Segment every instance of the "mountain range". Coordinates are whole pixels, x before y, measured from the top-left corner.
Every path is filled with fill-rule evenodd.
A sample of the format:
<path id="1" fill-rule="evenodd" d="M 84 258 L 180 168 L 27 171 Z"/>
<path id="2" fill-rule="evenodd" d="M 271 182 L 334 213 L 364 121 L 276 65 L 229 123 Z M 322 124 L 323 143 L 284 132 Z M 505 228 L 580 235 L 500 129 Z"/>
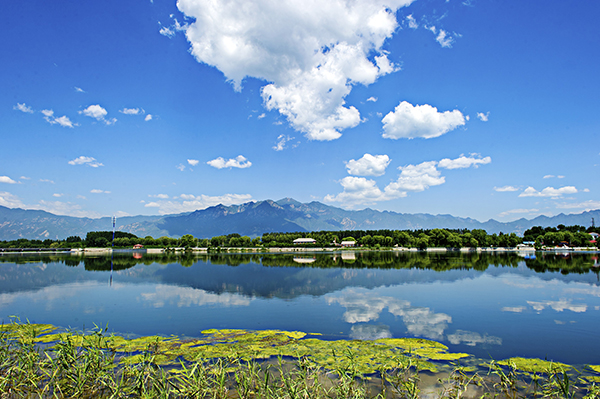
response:
<path id="1" fill-rule="evenodd" d="M 156 238 L 162 236 L 179 237 L 185 234 L 191 234 L 199 238 L 206 238 L 233 233 L 255 237 L 270 232 L 294 232 L 354 230 L 409 230 L 438 228 L 461 229 L 483 229 L 490 233 L 516 233 L 520 235 L 529 228 L 535 226 L 579 225 L 590 226 L 593 218 L 600 222 L 600 210 L 589 211 L 578 214 L 560 214 L 552 217 L 540 216 L 530 220 L 522 218 L 511 222 L 501 222 L 491 219 L 485 222 L 449 215 L 413 214 L 367 209 L 356 211 L 342 209 L 317 202 L 301 203 L 289 197 L 278 201 L 267 200 L 229 206 L 219 205 L 187 213 L 156 216 L 131 216 L 117 218 L 117 229 L 135 234 L 140 237 L 151 236 Z M 11 209 L 0 205 L 0 240 L 12 240 L 20 238 L 35 239 L 64 239 L 70 236 L 84 236 L 90 231 L 112 231 L 112 218 L 106 217 L 97 219 L 62 216 L 39 210 Z"/>

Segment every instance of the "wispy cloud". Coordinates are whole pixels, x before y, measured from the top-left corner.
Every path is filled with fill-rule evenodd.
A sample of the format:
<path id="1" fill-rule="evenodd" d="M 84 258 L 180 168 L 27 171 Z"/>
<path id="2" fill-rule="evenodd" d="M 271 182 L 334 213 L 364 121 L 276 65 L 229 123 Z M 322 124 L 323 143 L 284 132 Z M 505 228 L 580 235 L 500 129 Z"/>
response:
<path id="1" fill-rule="evenodd" d="M 272 147 L 275 151 L 281 151 L 285 149 L 288 142 L 294 139 L 294 137 L 287 136 L 287 135 L 282 134 L 278 136 L 276 145 Z"/>
<path id="2" fill-rule="evenodd" d="M 142 114 L 145 112 L 139 108 L 124 108 L 120 110 L 119 111 L 119 112 L 127 115 L 137 115 Z"/>
<path id="3" fill-rule="evenodd" d="M 540 191 L 535 190 L 533 187 L 529 186 L 518 196 L 521 197 L 552 197 L 557 198 L 562 196 L 566 194 L 574 194 L 579 191 L 573 186 L 566 186 L 556 189 L 553 187 L 547 187 Z"/>
<path id="4" fill-rule="evenodd" d="M 476 168 L 480 165 L 483 165 L 491 163 L 491 157 L 486 157 L 482 158 L 477 154 L 473 154 L 469 157 L 466 157 L 463 155 L 456 159 L 451 159 L 445 158 L 438 162 L 438 167 L 448 169 L 459 169 L 472 167 Z"/>
<path id="5" fill-rule="evenodd" d="M 539 209 L 512 209 L 514 210 L 510 210 L 500 213 L 499 216 L 501 217 L 505 217 L 510 215 L 519 214 L 530 214 L 539 212 Z"/>
<path id="6" fill-rule="evenodd" d="M 239 204 L 251 201 L 253 197 L 249 194 L 227 194 L 219 196 L 196 195 L 188 194 L 181 194 L 178 198 L 174 197 L 173 199 L 168 201 L 164 200 L 155 201 L 147 203 L 143 206 L 150 208 L 158 208 L 159 214 L 170 214 L 195 211 L 196 210 L 206 209 L 207 207 L 214 206 L 221 204 L 228 206 L 228 205 Z"/>
<path id="7" fill-rule="evenodd" d="M 93 189 L 89 191 L 91 192 L 89 193 L 98 194 L 110 194 L 111 192 L 112 191 L 108 191 L 99 189 Z"/>
<path id="8" fill-rule="evenodd" d="M 187 25 L 183 24 L 183 25 L 179 23 L 177 19 L 175 19 L 172 13 L 170 16 L 172 18 L 173 22 L 171 26 L 164 26 L 159 22 L 160 29 L 159 32 L 162 35 L 169 38 L 173 38 L 176 34 L 177 32 L 184 31 L 187 26 Z"/>
<path id="9" fill-rule="evenodd" d="M 434 26 L 425 26 L 425 30 L 426 29 L 432 32 L 436 37 L 435 39 L 441 47 L 446 48 L 451 48 L 454 42 L 456 37 L 461 37 L 461 35 L 456 33 L 450 33 L 443 29 L 439 29 Z M 410 25 L 410 20 L 409 23 Z"/>
<path id="10" fill-rule="evenodd" d="M 504 186 L 502 187 L 494 187 L 494 190 L 498 192 L 514 192 L 519 190 L 519 188 L 518 187 L 510 186 Z"/>
<path id="11" fill-rule="evenodd" d="M 564 203 L 556 204 L 556 207 L 560 209 L 578 209 L 588 211 L 593 210 L 600 209 L 600 201 L 598 200 L 588 200 L 588 201 L 573 203 Z"/>
<path id="12" fill-rule="evenodd" d="M 571 303 L 571 300 L 561 299 L 558 301 L 543 301 L 539 302 L 535 301 L 527 301 L 528 304 L 534 308 L 538 313 L 549 307 L 558 312 L 563 312 L 561 311 L 567 310 L 578 313 L 586 312 L 587 308 L 587 304 L 575 304 Z"/>
<path id="13" fill-rule="evenodd" d="M 96 160 L 95 158 L 91 157 L 83 156 L 79 156 L 79 157 L 68 162 L 68 164 L 73 165 L 85 165 L 96 168 L 104 165 Z"/>
<path id="14" fill-rule="evenodd" d="M 53 124 L 57 124 L 61 126 L 66 127 L 72 128 L 77 125 L 73 123 L 67 116 L 55 117 L 54 114 L 53 110 L 52 110 L 45 109 L 40 112 L 44 115 L 44 118 L 48 123 Z"/>
<path id="15" fill-rule="evenodd" d="M 502 345 L 502 341 L 501 337 L 491 336 L 487 334 L 482 335 L 476 332 L 461 330 L 457 330 L 455 333 L 447 335 L 448 340 L 454 345 L 464 344 L 468 346 L 475 346 L 479 344 L 490 345 Z"/>
<path id="16" fill-rule="evenodd" d="M 406 17 L 406 20 L 408 23 L 409 28 L 413 29 L 417 29 L 419 26 L 412 14 Z"/>
<path id="17" fill-rule="evenodd" d="M 4 206 L 10 208 L 25 208 L 25 206 L 21 200 L 17 196 L 5 191 L 0 191 L 0 206 Z"/>
<path id="18" fill-rule="evenodd" d="M 489 112 L 485 113 L 477 113 L 477 116 L 481 121 L 486 122 L 489 120 Z"/>
<path id="19" fill-rule="evenodd" d="M 194 166 L 198 165 L 199 161 L 200 160 L 191 159 L 187 159 L 188 164 L 192 166 Z"/>
<path id="20" fill-rule="evenodd" d="M 526 309 L 526 307 L 522 306 L 517 306 L 515 307 L 503 307 L 501 310 L 504 312 L 523 313 Z"/>
<path id="21" fill-rule="evenodd" d="M 26 103 L 17 103 L 17 105 L 12 107 L 14 110 L 18 110 L 25 113 L 34 113 L 33 109 L 25 104 Z"/>

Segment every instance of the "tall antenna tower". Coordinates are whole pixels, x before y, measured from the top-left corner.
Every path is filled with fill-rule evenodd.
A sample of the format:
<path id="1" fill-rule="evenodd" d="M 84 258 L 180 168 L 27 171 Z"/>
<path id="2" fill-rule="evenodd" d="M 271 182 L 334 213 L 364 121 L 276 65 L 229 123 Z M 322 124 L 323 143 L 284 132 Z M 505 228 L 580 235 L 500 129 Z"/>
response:
<path id="1" fill-rule="evenodd" d="M 113 226 L 113 232 L 112 243 L 112 247 L 114 247 L 115 232 L 116 220 L 116 216 L 113 216 L 112 220 Z"/>

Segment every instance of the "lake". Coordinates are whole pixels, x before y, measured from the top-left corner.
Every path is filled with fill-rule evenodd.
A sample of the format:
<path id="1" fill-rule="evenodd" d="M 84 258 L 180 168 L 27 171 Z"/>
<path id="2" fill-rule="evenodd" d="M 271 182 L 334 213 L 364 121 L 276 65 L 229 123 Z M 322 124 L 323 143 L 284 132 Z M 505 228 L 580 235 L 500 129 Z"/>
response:
<path id="1" fill-rule="evenodd" d="M 390 337 L 416 337 L 436 340 L 448 346 L 451 351 L 470 353 L 481 358 L 503 359 L 513 356 L 534 357 L 574 364 L 598 363 L 600 350 L 600 285 L 597 253 L 558 254 L 537 252 L 526 257 L 513 253 L 480 254 L 382 251 L 346 251 L 333 253 L 161 255 L 125 251 L 103 256 L 59 255 L 0 255 L 0 319 L 7 324 L 11 315 L 35 323 L 49 323 L 63 328 L 90 329 L 95 325 L 108 326 L 108 331 L 129 336 L 160 335 L 199 336 L 202 330 L 216 328 L 295 330 L 323 334 L 324 339 L 372 339 Z"/>

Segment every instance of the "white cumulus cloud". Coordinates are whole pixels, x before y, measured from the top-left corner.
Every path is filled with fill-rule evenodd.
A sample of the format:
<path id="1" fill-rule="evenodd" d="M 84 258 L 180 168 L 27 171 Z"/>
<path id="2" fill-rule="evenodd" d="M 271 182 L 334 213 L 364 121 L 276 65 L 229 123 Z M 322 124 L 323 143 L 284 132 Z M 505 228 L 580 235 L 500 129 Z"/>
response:
<path id="1" fill-rule="evenodd" d="M 352 159 L 346 162 L 346 167 L 349 174 L 357 176 L 380 176 L 384 174 L 387 167 L 391 161 L 387 155 L 373 155 L 366 153 L 363 157 L 357 160 Z"/>
<path id="2" fill-rule="evenodd" d="M 382 137 L 393 139 L 406 138 L 410 139 L 415 138 L 431 138 L 438 137 L 460 126 L 466 125 L 465 118 L 461 112 L 457 110 L 441 112 L 438 112 L 437 108 L 427 104 L 414 106 L 404 100 L 396 107 L 394 111 L 389 113 L 382 119 L 384 132 Z"/>
<path id="3" fill-rule="evenodd" d="M 199 160 L 191 159 L 187 159 L 188 164 L 190 164 L 192 166 L 196 166 L 199 162 Z"/>
<path id="4" fill-rule="evenodd" d="M 336 195 L 325 195 L 324 202 L 340 202 L 344 206 L 351 208 L 360 205 L 368 205 L 383 201 L 406 197 L 409 192 L 421 192 L 432 186 L 440 185 L 445 183 L 445 178 L 438 169 L 443 160 L 444 167 L 451 169 L 460 167 L 465 168 L 471 166 L 476 167 L 480 164 L 489 163 L 486 158 L 472 158 L 467 161 L 461 160 L 462 156 L 454 160 L 446 159 L 439 161 L 428 161 L 415 165 L 408 165 L 397 168 L 401 171 L 396 181 L 391 182 L 382 191 L 377 185 L 376 181 L 362 177 L 348 176 L 339 181 L 343 188 L 343 192 Z M 361 170 L 357 165 L 356 170 Z"/>
<path id="5" fill-rule="evenodd" d="M 399 167 L 401 173 L 397 181 L 392 183 L 385 188 L 386 194 L 387 194 L 393 197 L 399 196 L 400 197 L 406 196 L 406 192 L 418 192 L 423 191 L 432 186 L 440 185 L 445 183 L 445 179 L 436 167 L 437 161 L 429 161 L 416 165 L 408 165 L 403 167 Z"/>
<path id="6" fill-rule="evenodd" d="M 573 186 L 566 186 L 556 189 L 553 187 L 545 187 L 542 191 L 538 191 L 529 185 L 518 197 L 560 197 L 566 194 L 574 194 L 579 191 Z"/>
<path id="7" fill-rule="evenodd" d="M 96 160 L 95 158 L 91 157 L 83 156 L 81 156 L 68 162 L 68 164 L 73 165 L 85 165 L 90 166 L 96 168 L 104 165 Z"/>
<path id="8" fill-rule="evenodd" d="M 303 132 L 310 140 L 332 140 L 340 137 L 342 130 L 355 126 L 361 122 L 360 113 L 356 108 L 345 104 L 345 98 L 356 84 L 368 85 L 376 81 L 378 77 L 393 72 L 396 68 L 389 60 L 382 47 L 385 40 L 393 35 L 398 26 L 395 14 L 398 9 L 411 3 L 414 0 L 310 0 L 299 2 L 292 0 L 235 0 L 217 3 L 213 0 L 179 0 L 178 9 L 195 21 L 182 27 L 191 46 L 191 52 L 197 61 L 218 68 L 239 91 L 245 77 L 253 77 L 270 82 L 261 89 L 264 105 L 269 110 L 276 110 L 285 116 L 294 129 Z"/>
<path id="9" fill-rule="evenodd" d="M 324 199 L 325 202 L 340 202 L 345 205 L 352 207 L 357 205 L 372 204 L 386 199 L 384 193 L 379 188 L 374 180 L 368 179 L 361 177 L 348 176 L 339 181 L 343 188 L 343 192 L 334 196 L 335 195 L 326 195 Z"/>
<path id="10" fill-rule="evenodd" d="M 80 111 L 80 113 L 98 120 L 102 120 L 107 114 L 107 113 L 106 109 L 105 109 L 99 105 L 91 105 L 82 111 Z"/>
<path id="11" fill-rule="evenodd" d="M 248 168 L 253 164 L 243 156 L 239 154 L 236 158 L 227 160 L 222 157 L 219 157 L 213 160 L 207 162 L 207 164 L 218 169 L 227 168 Z"/>
<path id="12" fill-rule="evenodd" d="M 107 125 L 111 125 L 117 122 L 117 118 L 106 119 L 108 112 L 102 107 L 98 104 L 94 105 L 90 105 L 85 109 L 79 112 L 79 113 L 103 122 Z"/>
<path id="13" fill-rule="evenodd" d="M 0 176 L 0 183 L 14 184 L 18 183 L 9 177 L 5 176 Z"/>
<path id="14" fill-rule="evenodd" d="M 149 121 L 153 119 L 153 116 L 150 114 L 148 114 L 144 119 L 145 121 Z"/>

